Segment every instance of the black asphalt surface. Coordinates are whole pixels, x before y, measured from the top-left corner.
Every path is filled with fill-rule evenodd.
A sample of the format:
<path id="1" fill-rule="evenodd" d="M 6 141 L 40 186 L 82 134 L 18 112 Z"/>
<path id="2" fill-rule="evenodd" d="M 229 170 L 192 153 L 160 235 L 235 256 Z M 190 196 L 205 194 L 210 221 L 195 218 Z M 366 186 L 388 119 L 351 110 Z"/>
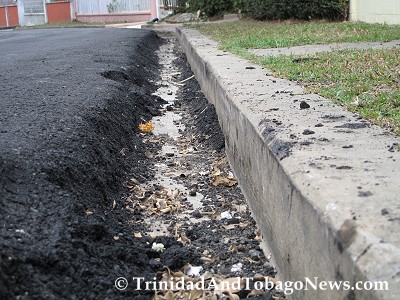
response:
<path id="1" fill-rule="evenodd" d="M 113 283 L 120 273 L 146 273 L 147 267 L 140 259 L 144 254 L 136 240 L 127 238 L 121 243 L 113 238 L 127 232 L 125 215 L 112 209 L 114 201 L 119 205 L 122 182 L 130 176 L 143 179 L 148 176 L 142 143 L 135 133 L 138 123 L 159 113 L 157 108 L 162 101 L 151 94 L 155 89 L 149 80 L 157 78 L 158 64 L 155 52 L 162 40 L 152 31 L 126 29 L 76 28 L 9 31 L 0 31 L 0 299 L 113 299 L 128 296 L 115 290 Z"/>

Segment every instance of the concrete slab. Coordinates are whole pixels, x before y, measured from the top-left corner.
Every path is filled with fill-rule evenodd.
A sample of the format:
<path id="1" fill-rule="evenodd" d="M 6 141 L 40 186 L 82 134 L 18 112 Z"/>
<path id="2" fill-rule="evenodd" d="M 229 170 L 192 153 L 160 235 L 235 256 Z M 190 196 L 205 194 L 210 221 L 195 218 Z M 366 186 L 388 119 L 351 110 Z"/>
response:
<path id="1" fill-rule="evenodd" d="M 304 93 L 302 88 L 287 80 L 271 77 L 271 72 L 240 58 L 219 50 L 217 43 L 191 29 L 177 28 L 177 36 L 195 75 L 209 101 L 215 105 L 226 140 L 226 149 L 228 157 L 260 228 L 267 246 L 272 252 L 283 280 L 305 282 L 305 277 L 319 281 L 349 281 L 350 287 L 332 291 L 316 290 L 309 286 L 307 290 L 294 291 L 291 299 L 398 299 L 400 292 L 400 157 L 398 137 L 370 123 L 317 95 Z M 389 291 L 356 290 L 355 283 L 368 281 L 387 281 Z"/>
<path id="2" fill-rule="evenodd" d="M 396 41 L 382 42 L 373 42 L 351 43 L 345 43 L 323 44 L 319 44 L 300 46 L 278 48 L 260 49 L 249 49 L 250 52 L 259 56 L 267 56 L 290 55 L 304 55 L 308 54 L 311 55 L 316 54 L 322 52 L 328 52 L 336 50 L 346 50 L 355 49 L 359 50 L 366 49 L 387 49 L 396 48 L 400 49 L 400 40 L 394 40 Z"/>
<path id="3" fill-rule="evenodd" d="M 121 23 L 111 24 L 107 24 L 103 27 L 110 28 L 136 28 L 140 29 L 143 26 L 147 24 L 147 22 L 133 22 L 131 23 Z"/>

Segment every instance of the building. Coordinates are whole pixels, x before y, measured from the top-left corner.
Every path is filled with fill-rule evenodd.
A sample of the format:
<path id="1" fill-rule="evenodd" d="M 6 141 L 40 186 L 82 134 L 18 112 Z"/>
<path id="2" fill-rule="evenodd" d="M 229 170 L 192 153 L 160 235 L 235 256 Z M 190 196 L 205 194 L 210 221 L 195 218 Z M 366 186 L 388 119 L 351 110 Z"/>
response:
<path id="1" fill-rule="evenodd" d="M 378 23 L 395 24 L 400 25 L 400 0 L 350 0 L 350 11 L 349 15 L 350 21 L 359 21 L 369 23 Z"/>
<path id="2" fill-rule="evenodd" d="M 97 23 L 122 22 L 143 22 L 148 21 L 154 18 L 162 18 L 177 9 L 182 8 L 184 1 L 176 0 L 0 0 L 0 27 L 27 26 L 34 25 L 71 22 L 73 20 L 84 22 Z"/>

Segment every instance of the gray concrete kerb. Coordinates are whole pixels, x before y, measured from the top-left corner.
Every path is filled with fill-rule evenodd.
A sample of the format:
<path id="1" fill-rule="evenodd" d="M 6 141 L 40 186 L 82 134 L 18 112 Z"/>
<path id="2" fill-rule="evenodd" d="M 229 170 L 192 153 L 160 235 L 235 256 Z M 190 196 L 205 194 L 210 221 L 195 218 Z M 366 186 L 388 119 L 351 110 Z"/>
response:
<path id="1" fill-rule="evenodd" d="M 400 155 L 397 137 L 347 111 L 328 100 L 314 94 L 306 94 L 301 87 L 287 80 L 271 77 L 271 72 L 240 58 L 219 50 L 217 44 L 193 29 L 177 28 L 176 33 L 196 77 L 209 101 L 214 104 L 226 139 L 226 150 L 228 157 L 263 235 L 266 246 L 273 254 L 283 280 L 304 282 L 306 277 L 313 279 L 333 281 L 349 281 L 352 286 L 359 281 L 388 281 L 390 291 L 358 291 L 350 289 L 337 291 L 309 290 L 295 291 L 291 299 L 397 299 L 400 294 L 400 195 Z"/>

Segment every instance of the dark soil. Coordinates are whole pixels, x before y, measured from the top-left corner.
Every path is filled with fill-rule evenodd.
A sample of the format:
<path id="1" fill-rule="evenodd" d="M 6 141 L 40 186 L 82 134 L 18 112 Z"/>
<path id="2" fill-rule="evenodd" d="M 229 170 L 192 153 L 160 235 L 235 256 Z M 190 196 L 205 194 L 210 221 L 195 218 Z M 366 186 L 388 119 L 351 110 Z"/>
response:
<path id="1" fill-rule="evenodd" d="M 176 103 L 181 106 L 191 115 L 186 118 L 185 123 L 187 130 L 186 135 L 187 135 L 193 132 L 197 135 L 196 143 L 220 152 L 225 148 L 225 140 L 219 125 L 217 115 L 214 107 L 205 97 L 197 81 L 194 79 L 186 82 L 185 86 L 181 88 L 178 94 L 180 100 Z M 180 70 L 181 74 L 179 79 L 183 80 L 193 75 L 185 55 L 181 53 L 175 63 Z"/>
<path id="2" fill-rule="evenodd" d="M 215 263 L 207 264 L 205 268 L 219 274 L 223 274 L 227 277 L 241 276 L 250 278 L 256 273 L 274 277 L 278 270 L 268 264 L 256 237 L 257 227 L 238 184 L 232 187 L 220 186 L 213 186 L 210 179 L 199 178 L 195 179 L 185 177 L 184 182 L 190 187 L 195 180 L 195 185 L 202 194 L 207 195 L 203 202 L 203 212 L 218 212 L 231 211 L 233 218 L 229 219 L 206 220 L 188 227 L 186 231 L 187 237 L 191 239 L 192 244 L 201 252 L 207 251 L 218 257 Z M 186 129 L 183 136 L 196 135 L 194 146 L 204 151 L 199 151 L 199 155 L 191 157 L 190 162 L 193 166 L 200 165 L 205 162 L 211 165 L 225 156 L 225 140 L 218 122 L 218 118 L 213 105 L 208 102 L 196 80 L 191 80 L 180 91 L 178 104 L 184 109 Z M 188 78 L 193 74 L 184 54 L 181 54 L 176 61 L 182 72 L 180 79 Z M 231 272 L 231 266 L 237 263 L 242 263 L 244 269 L 240 272 Z M 231 229 L 225 229 L 234 224 L 247 225 L 245 226 L 237 226 Z M 225 172 L 231 172 L 229 165 L 225 166 Z M 237 252 L 229 249 L 233 246 L 237 247 Z"/>
<path id="3" fill-rule="evenodd" d="M 128 295 L 113 290 L 114 280 L 123 273 L 154 274 L 154 269 L 146 263 L 151 252 L 146 240 L 138 240 L 127 234 L 131 230 L 126 219 L 131 217 L 122 210 L 112 208 L 121 206 L 121 186 L 129 174 L 140 174 L 139 179 L 144 180 L 150 176 L 142 142 L 137 134 L 137 126 L 143 119 L 147 120 L 159 113 L 158 108 L 164 101 L 150 94 L 156 89 L 148 80 L 157 79 L 159 66 L 154 52 L 162 41 L 155 33 L 148 31 L 89 29 L 58 29 L 11 32 L 1 36 L 0 50 L 2 57 L 11 57 L 1 61 L 0 148 L 0 299 L 114 299 Z"/>
<path id="4" fill-rule="evenodd" d="M 182 203 L 183 211 L 166 214 L 154 215 L 145 211 L 146 218 L 150 222 L 161 222 L 166 226 L 170 236 L 183 241 L 184 249 L 179 241 L 180 246 L 163 245 L 167 248 L 161 256 L 160 267 L 164 265 L 174 272 L 185 271 L 184 265 L 201 266 L 204 272 L 208 272 L 226 278 L 232 277 L 251 278 L 256 274 L 263 276 L 275 277 L 277 270 L 269 264 L 260 246 L 260 237 L 256 225 L 238 185 L 230 186 L 214 186 L 210 175 L 202 174 L 208 172 L 216 162 L 221 161 L 225 156 L 224 147 L 225 143 L 213 105 L 208 102 L 195 79 L 185 81 L 185 86 L 180 88 L 177 94 L 178 98 L 173 104 L 168 106 L 176 113 L 183 116 L 179 123 L 186 125 L 181 137 L 175 140 L 169 137 L 156 138 L 154 142 L 146 142 L 146 146 L 154 143 L 174 145 L 179 149 L 194 149 L 187 153 L 183 151 L 178 155 L 156 154 L 152 159 L 161 173 L 170 174 L 174 181 L 186 187 L 187 191 L 183 193 Z M 175 81 L 179 81 L 189 78 L 193 75 L 184 55 L 179 54 L 174 63 L 180 75 L 175 77 Z M 266 291 L 254 299 L 280 299 L 284 296 L 276 290 Z M 201 208 L 194 209 L 189 199 L 198 193 L 204 195 Z M 244 289 L 237 295 L 244 300 L 249 294 L 251 289 Z M 144 227 L 141 236 L 150 236 L 156 232 Z M 231 172 L 228 164 L 220 168 L 227 174 Z M 163 182 L 157 182 L 152 189 L 163 188 Z M 222 213 L 230 212 L 232 218 L 221 218 Z M 169 166 L 165 170 L 159 165 Z M 181 49 L 176 48 L 175 53 L 179 53 Z M 234 269 L 235 265 L 239 265 L 238 269 Z M 144 199 L 142 204 L 149 200 Z"/>

